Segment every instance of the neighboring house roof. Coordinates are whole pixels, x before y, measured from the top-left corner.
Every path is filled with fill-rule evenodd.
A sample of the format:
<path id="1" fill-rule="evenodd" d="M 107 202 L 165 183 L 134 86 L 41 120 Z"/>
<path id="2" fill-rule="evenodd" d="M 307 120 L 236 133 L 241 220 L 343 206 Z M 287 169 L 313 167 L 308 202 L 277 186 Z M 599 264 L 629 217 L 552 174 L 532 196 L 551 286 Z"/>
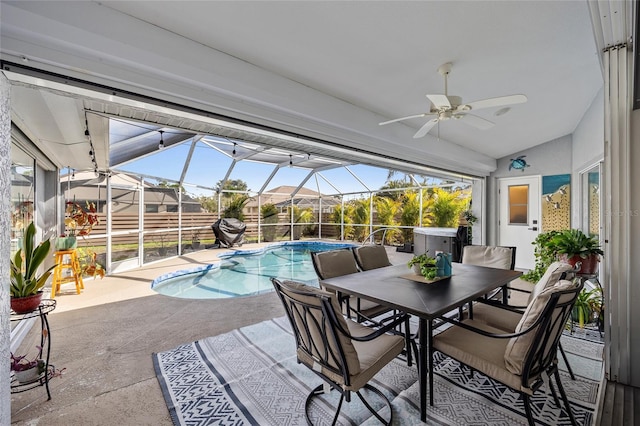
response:
<path id="1" fill-rule="evenodd" d="M 296 186 L 283 185 L 265 191 L 261 196 L 261 205 L 270 204 L 278 205 L 291 202 L 291 194 L 296 190 Z M 314 199 L 316 200 L 315 205 L 319 197 L 322 197 L 323 201 L 323 205 L 331 200 L 335 200 L 335 203 L 340 203 L 340 198 L 333 196 L 326 196 L 318 192 L 302 187 L 295 195 L 294 200 L 294 204 L 299 205 L 295 200 L 304 200 L 308 202 Z M 246 205 L 245 207 L 258 207 L 258 201 L 257 197 L 252 197 Z"/>

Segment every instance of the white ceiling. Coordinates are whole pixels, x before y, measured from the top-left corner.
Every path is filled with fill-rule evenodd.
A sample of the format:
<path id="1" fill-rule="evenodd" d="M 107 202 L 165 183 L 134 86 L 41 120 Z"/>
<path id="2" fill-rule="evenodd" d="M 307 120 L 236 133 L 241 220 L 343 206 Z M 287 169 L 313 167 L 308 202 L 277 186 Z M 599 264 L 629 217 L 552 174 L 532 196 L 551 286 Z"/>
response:
<path id="1" fill-rule="evenodd" d="M 188 1 L 16 2 L 2 2 L 2 60 L 68 75 L 208 111 L 255 122 L 369 152 L 470 173 L 487 174 L 495 168 L 495 160 L 571 133 L 603 85 L 586 1 L 335 1 L 234 1 L 192 2 Z M 513 106 L 508 113 L 496 117 L 493 107 L 475 113 L 497 124 L 489 130 L 479 130 L 460 121 L 448 121 L 433 129 L 427 137 L 415 140 L 411 137 L 427 119 L 417 119 L 380 127 L 377 122 L 429 111 L 428 93 L 443 93 L 443 80 L 436 70 L 444 62 L 453 62 L 448 94 L 461 96 L 464 102 L 519 93 L 526 94 L 529 102 Z M 35 135 L 39 133 L 33 117 L 20 117 Z M 60 112 L 51 115 L 58 124 L 68 119 Z M 87 104 L 86 100 L 71 112 L 77 116 Z"/>

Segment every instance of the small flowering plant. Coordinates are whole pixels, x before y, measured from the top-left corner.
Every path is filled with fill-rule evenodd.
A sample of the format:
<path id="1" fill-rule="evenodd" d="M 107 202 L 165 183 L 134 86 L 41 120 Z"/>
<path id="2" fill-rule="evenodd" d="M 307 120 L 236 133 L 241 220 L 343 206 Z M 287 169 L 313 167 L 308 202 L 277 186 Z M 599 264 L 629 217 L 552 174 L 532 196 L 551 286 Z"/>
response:
<path id="1" fill-rule="evenodd" d="M 65 222 L 66 234 L 69 236 L 86 236 L 90 234 L 94 226 L 99 224 L 99 220 L 95 203 L 87 201 L 85 207 L 82 206 L 74 200 L 66 203 L 66 215 Z"/>
<path id="2" fill-rule="evenodd" d="M 45 366 L 45 362 L 41 359 L 42 353 L 42 346 L 35 346 L 38 350 L 37 356 L 33 359 L 28 359 L 27 355 L 17 356 L 10 352 L 10 366 L 11 370 L 17 372 L 21 371 L 25 371 L 33 368 L 38 367 L 40 374 L 44 371 Z"/>

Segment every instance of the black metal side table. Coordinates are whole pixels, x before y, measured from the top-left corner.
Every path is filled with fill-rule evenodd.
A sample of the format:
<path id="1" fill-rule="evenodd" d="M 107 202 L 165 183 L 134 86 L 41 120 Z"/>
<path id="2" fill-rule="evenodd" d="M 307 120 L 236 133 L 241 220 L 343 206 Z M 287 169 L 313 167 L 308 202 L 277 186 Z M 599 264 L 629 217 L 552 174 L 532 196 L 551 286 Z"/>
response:
<path id="1" fill-rule="evenodd" d="M 43 351 L 45 366 L 44 371 L 36 378 L 24 383 L 18 381 L 14 375 L 11 379 L 11 393 L 17 393 L 29 390 L 39 386 L 45 386 L 49 401 L 51 397 L 49 385 L 49 380 L 53 375 L 55 371 L 55 367 L 49 363 L 51 341 L 50 340 L 50 332 L 49 323 L 47 317 L 48 313 L 54 310 L 56 306 L 56 300 L 43 299 L 37 309 L 31 312 L 24 314 L 17 314 L 12 310 L 10 321 L 20 321 L 36 317 L 40 317 L 41 331 L 41 338 L 40 345 Z"/>

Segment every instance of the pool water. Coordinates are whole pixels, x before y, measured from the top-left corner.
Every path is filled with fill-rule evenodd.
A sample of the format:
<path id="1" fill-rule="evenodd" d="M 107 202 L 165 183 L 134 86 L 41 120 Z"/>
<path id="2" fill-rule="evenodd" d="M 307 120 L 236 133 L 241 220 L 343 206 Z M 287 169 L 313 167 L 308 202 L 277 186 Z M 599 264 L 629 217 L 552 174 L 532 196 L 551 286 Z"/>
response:
<path id="1" fill-rule="evenodd" d="M 259 250 L 226 252 L 218 255 L 222 262 L 193 269 L 178 271 L 158 277 L 151 284 L 152 289 L 161 294 L 174 297 L 195 299 L 226 298 L 261 294 L 273 290 L 270 278 L 291 279 L 313 285 L 317 285 L 318 279 L 312 264 L 310 253 L 314 251 L 325 251 L 354 246 L 351 244 L 344 244 L 313 242 L 286 242 L 273 244 Z"/>

